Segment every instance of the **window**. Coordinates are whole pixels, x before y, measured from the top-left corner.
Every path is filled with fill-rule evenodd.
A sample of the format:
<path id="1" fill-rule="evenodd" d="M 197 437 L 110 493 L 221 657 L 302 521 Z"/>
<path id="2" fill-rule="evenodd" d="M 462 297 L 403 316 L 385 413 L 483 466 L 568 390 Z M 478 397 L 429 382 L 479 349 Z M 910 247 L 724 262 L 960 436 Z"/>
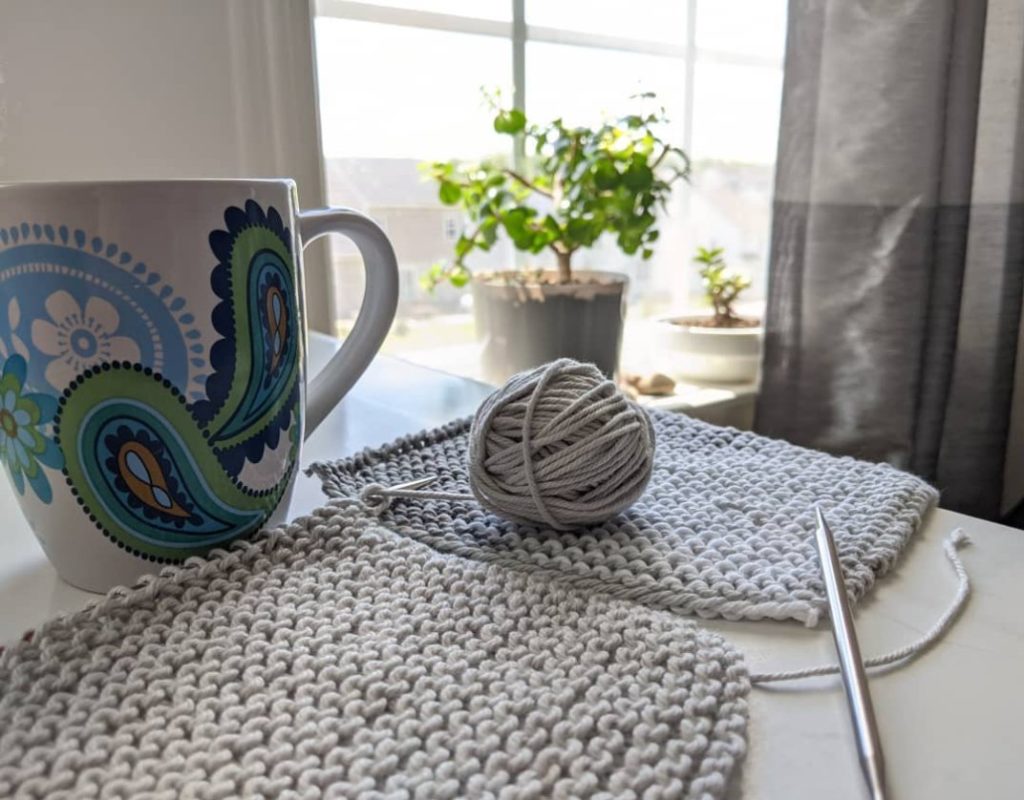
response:
<path id="1" fill-rule="evenodd" d="M 725 246 L 731 264 L 754 278 L 749 301 L 763 300 L 769 239 L 770 205 L 781 90 L 786 0 L 630 0 L 628 14 L 617 0 L 318 0 L 315 26 L 322 137 L 330 202 L 360 209 L 380 222 L 391 236 L 401 265 L 400 315 L 384 350 L 451 370 L 474 371 L 470 293 L 443 287 L 430 295 L 419 286 L 419 277 L 436 261 L 449 258 L 463 219 L 439 201 L 433 184 L 423 181 L 417 164 L 428 159 L 472 158 L 507 153 L 509 140 L 494 133 L 481 89 L 498 88 L 510 103 L 514 98 L 538 122 L 557 116 L 586 123 L 627 109 L 630 94 L 654 90 L 671 115 L 669 136 L 690 154 L 693 164 L 692 184 L 679 188 L 660 222 L 661 238 L 655 256 L 648 262 L 622 255 L 610 240 L 576 257 L 577 266 L 622 271 L 631 275 L 625 366 L 630 367 L 629 345 L 646 319 L 696 305 L 701 287 L 690 257 L 698 245 Z M 362 270 L 355 250 L 334 243 L 336 330 L 348 331 L 362 296 Z M 492 252 L 471 257 L 474 269 L 503 268 L 535 262 L 501 242 Z"/>

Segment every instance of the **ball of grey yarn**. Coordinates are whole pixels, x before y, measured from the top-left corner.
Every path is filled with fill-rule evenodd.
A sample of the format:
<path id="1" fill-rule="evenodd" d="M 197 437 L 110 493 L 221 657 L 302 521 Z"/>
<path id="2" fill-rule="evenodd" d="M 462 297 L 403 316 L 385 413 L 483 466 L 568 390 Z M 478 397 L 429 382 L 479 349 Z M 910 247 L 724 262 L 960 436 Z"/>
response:
<path id="1" fill-rule="evenodd" d="M 652 473 L 656 440 L 650 418 L 593 365 L 562 359 L 516 375 L 483 402 L 474 419 L 470 433 L 470 486 L 478 502 L 490 511 L 514 521 L 544 524 L 560 531 L 603 521 L 630 506 L 643 493 Z"/>

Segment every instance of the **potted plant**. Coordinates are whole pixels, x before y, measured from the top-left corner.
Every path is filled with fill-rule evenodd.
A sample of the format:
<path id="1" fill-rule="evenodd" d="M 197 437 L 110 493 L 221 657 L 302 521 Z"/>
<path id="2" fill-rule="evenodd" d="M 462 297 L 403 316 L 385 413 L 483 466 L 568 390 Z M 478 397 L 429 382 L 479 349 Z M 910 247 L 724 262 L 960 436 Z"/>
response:
<path id="1" fill-rule="evenodd" d="M 686 379 L 715 382 L 752 382 L 756 380 L 760 361 L 760 346 L 763 331 L 760 320 L 741 316 L 734 310 L 741 293 L 751 286 L 749 278 L 730 269 L 725 261 L 723 248 L 708 248 L 700 247 L 694 259 L 699 266 L 705 298 L 712 309 L 711 315 L 676 316 L 659 321 L 661 340 L 666 350 L 676 355 L 674 373 Z"/>
<path id="2" fill-rule="evenodd" d="M 658 236 L 656 210 L 665 205 L 674 182 L 688 177 L 689 163 L 684 151 L 663 141 L 658 129 L 666 122 L 664 109 L 634 113 L 592 127 L 567 125 L 561 118 L 545 124 L 531 124 L 521 110 L 502 108 L 495 103 L 494 129 L 499 133 L 521 138 L 526 155 L 520 170 L 496 158 L 472 163 L 453 161 L 424 164 L 427 174 L 437 182 L 441 202 L 461 209 L 469 222 L 454 244 L 454 260 L 433 266 L 423 281 L 429 289 L 446 280 L 457 287 L 471 285 L 477 337 L 481 342 L 485 378 L 498 383 L 515 373 L 562 356 L 594 363 L 609 377 L 616 371 L 622 335 L 628 277 L 614 272 L 574 269 L 574 254 L 593 245 L 604 234 L 610 234 L 624 253 L 650 259 Z M 550 262 L 536 269 L 512 269 L 472 274 L 465 261 L 474 250 L 489 251 L 503 233 L 519 251 L 547 255 Z M 639 95 L 640 102 L 650 102 L 652 94 Z"/>

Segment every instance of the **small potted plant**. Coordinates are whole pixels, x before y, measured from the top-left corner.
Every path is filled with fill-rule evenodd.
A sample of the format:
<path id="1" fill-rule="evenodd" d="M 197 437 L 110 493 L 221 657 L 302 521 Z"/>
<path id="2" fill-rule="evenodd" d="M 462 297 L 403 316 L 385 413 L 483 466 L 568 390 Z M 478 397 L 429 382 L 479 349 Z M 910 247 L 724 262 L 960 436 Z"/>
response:
<path id="1" fill-rule="evenodd" d="M 526 155 L 521 171 L 495 158 L 481 162 L 435 162 L 423 165 L 428 175 L 437 182 L 441 202 L 462 209 L 469 223 L 454 244 L 454 258 L 450 263 L 434 265 L 422 283 L 429 289 L 447 280 L 456 287 L 471 285 L 477 337 L 482 343 L 483 371 L 488 380 L 498 383 L 515 373 L 561 356 L 594 363 L 609 377 L 616 371 L 622 335 L 628 277 L 615 272 L 575 269 L 573 257 L 609 233 L 624 253 L 650 259 L 658 236 L 656 210 L 666 204 L 674 182 L 688 177 L 689 162 L 684 152 L 662 140 L 659 130 L 666 121 L 663 109 L 635 113 L 591 127 L 566 125 L 561 118 L 545 124 L 531 124 L 521 110 L 501 108 L 495 103 L 494 127 L 497 132 L 522 139 Z M 503 233 L 518 250 L 533 254 L 546 253 L 550 261 L 535 269 L 512 269 L 472 274 L 465 261 L 474 250 L 489 251 Z M 650 102 L 652 94 L 638 95 L 639 102 Z"/>
<path id="2" fill-rule="evenodd" d="M 663 346 L 675 357 L 673 372 L 684 379 L 726 383 L 751 382 L 756 381 L 759 367 L 762 330 L 760 320 L 741 316 L 734 309 L 740 295 L 751 285 L 749 278 L 730 269 L 725 261 L 723 248 L 708 248 L 700 247 L 694 259 L 699 266 L 705 297 L 713 312 L 709 315 L 676 316 L 659 321 Z"/>

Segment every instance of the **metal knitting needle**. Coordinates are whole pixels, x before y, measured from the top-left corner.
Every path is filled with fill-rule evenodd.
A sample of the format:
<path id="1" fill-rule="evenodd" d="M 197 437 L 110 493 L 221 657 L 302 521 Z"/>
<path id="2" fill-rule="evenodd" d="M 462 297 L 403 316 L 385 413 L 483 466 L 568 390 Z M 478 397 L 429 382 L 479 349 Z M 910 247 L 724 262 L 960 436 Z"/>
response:
<path id="1" fill-rule="evenodd" d="M 833 536 L 820 507 L 816 506 L 817 525 L 816 539 L 842 678 L 853 725 L 860 763 L 872 800 L 885 800 L 884 759 L 864 666 L 855 631 L 844 579 Z"/>
<path id="2" fill-rule="evenodd" d="M 393 485 L 388 487 L 387 491 L 409 491 L 421 489 L 437 481 L 438 477 L 434 474 L 421 478 L 406 482 Z"/>

